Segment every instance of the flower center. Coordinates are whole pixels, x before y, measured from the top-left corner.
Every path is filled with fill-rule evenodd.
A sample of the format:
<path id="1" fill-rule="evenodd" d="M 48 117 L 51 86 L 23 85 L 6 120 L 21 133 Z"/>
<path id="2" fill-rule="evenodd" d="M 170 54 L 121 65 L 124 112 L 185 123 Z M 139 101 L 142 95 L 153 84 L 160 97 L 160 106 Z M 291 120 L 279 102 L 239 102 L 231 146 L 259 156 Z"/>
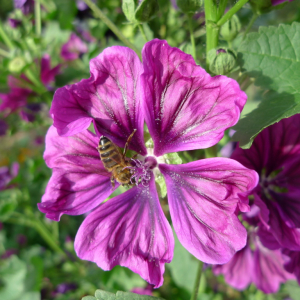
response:
<path id="1" fill-rule="evenodd" d="M 134 183 L 137 185 L 141 184 L 145 187 L 149 185 L 149 181 L 151 178 L 151 174 L 153 169 L 157 166 L 157 162 L 155 158 L 151 156 L 147 156 L 144 161 L 142 161 L 138 159 L 131 159 L 132 166 L 127 168 L 131 170 L 132 174 L 132 175 L 130 180 L 133 185 Z"/>
<path id="2" fill-rule="evenodd" d="M 282 167 L 281 169 L 276 170 L 267 175 L 266 176 L 266 171 L 267 170 L 263 169 L 260 177 L 260 185 L 263 193 L 269 200 L 273 200 L 270 194 L 270 190 L 271 191 L 279 193 L 284 193 L 288 192 L 287 188 L 280 186 L 280 182 L 276 178 L 278 174 L 282 171 Z"/>

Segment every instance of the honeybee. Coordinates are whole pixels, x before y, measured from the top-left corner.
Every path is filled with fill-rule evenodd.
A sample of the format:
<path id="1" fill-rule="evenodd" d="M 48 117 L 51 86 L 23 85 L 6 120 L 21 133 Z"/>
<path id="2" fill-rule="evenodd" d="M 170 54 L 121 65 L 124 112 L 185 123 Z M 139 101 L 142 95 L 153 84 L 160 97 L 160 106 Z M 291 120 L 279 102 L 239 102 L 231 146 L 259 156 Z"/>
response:
<path id="1" fill-rule="evenodd" d="M 120 150 L 110 139 L 104 136 L 101 136 L 99 142 L 97 149 L 100 155 L 100 158 L 106 170 L 112 173 L 111 180 L 113 189 L 115 185 L 115 179 L 119 183 L 123 185 L 133 185 L 131 178 L 132 174 L 130 169 L 125 167 L 132 167 L 131 163 L 125 156 L 130 142 L 133 136 L 137 129 L 134 129 L 133 133 L 129 136 L 125 145 L 123 153 Z"/>

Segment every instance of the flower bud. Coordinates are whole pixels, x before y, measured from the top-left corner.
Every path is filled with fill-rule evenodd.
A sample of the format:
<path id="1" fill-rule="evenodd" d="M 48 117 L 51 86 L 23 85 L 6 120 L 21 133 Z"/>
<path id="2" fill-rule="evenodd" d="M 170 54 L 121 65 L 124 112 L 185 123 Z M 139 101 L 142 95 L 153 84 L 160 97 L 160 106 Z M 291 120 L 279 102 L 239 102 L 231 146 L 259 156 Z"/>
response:
<path id="1" fill-rule="evenodd" d="M 181 11 L 187 14 L 190 13 L 194 13 L 200 9 L 203 4 L 203 0 L 176 0 L 177 5 Z"/>
<path id="2" fill-rule="evenodd" d="M 135 17 L 136 21 L 143 23 L 144 22 L 148 22 L 156 13 L 159 9 L 158 3 L 157 0 L 142 0 L 137 8 L 135 12 Z"/>
<path id="3" fill-rule="evenodd" d="M 237 15 L 233 15 L 231 19 L 230 19 L 221 27 L 220 32 L 221 35 L 223 39 L 229 42 L 233 40 L 241 30 L 241 24 Z"/>
<path id="4" fill-rule="evenodd" d="M 212 49 L 208 54 L 209 68 L 212 73 L 218 75 L 223 75 L 228 73 L 234 68 L 236 61 L 236 54 L 233 50 L 224 48 L 218 48 L 216 49 Z"/>
<path id="5" fill-rule="evenodd" d="M 20 73 L 25 66 L 26 64 L 25 60 L 21 57 L 17 57 L 15 58 L 9 62 L 8 69 L 11 73 Z"/>
<path id="6" fill-rule="evenodd" d="M 181 11 L 185 13 L 185 14 L 194 13 L 199 10 L 203 3 L 203 0 L 176 0 L 177 5 Z"/>
<path id="7" fill-rule="evenodd" d="M 135 4 L 134 0 L 123 0 L 122 3 L 122 8 L 123 12 L 125 15 L 128 21 L 134 23 L 135 21 Z"/>

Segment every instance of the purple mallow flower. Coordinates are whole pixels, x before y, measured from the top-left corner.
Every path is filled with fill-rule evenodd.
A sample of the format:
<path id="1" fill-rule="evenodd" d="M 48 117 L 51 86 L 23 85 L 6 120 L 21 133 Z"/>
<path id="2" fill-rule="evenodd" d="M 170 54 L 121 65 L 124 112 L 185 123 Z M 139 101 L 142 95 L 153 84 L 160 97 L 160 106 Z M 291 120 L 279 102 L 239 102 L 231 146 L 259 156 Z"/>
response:
<path id="1" fill-rule="evenodd" d="M 149 284 L 144 288 L 140 287 L 136 287 L 131 290 L 132 293 L 134 293 L 142 295 L 146 295 L 153 296 L 153 286 Z"/>
<path id="2" fill-rule="evenodd" d="M 12 164 L 10 168 L 6 166 L 0 167 L 0 191 L 9 188 L 9 184 L 11 180 L 17 176 L 19 169 L 19 164 L 15 162 L 15 163 Z"/>
<path id="3" fill-rule="evenodd" d="M 248 241 L 246 247 L 236 253 L 234 256 L 227 264 L 214 266 L 213 270 L 216 275 L 223 274 L 226 282 L 230 285 L 239 290 L 244 290 L 249 284 L 254 283 L 256 287 L 266 293 L 274 293 L 278 291 L 280 284 L 290 279 L 294 279 L 293 275 L 287 272 L 284 268 L 284 258 L 280 250 L 271 250 L 263 246 L 258 237 L 255 231 L 248 234 Z"/>
<path id="4" fill-rule="evenodd" d="M 0 107 L 0 111 L 3 111 L 6 116 L 20 109 L 20 114 L 22 119 L 26 121 L 31 122 L 35 119 L 35 115 L 40 109 L 41 104 L 36 103 L 32 103 L 28 104 L 28 97 L 35 93 L 30 89 L 30 85 L 26 87 L 26 82 L 31 83 L 29 79 L 23 74 L 20 76 L 23 81 L 10 75 L 8 78 L 8 85 L 10 89 L 9 93 L 5 94 L 0 94 L 0 98 L 1 102 Z M 40 77 L 41 81 L 50 91 L 51 87 L 52 89 L 51 84 L 54 80 L 56 75 L 60 72 L 60 64 L 51 69 L 51 60 L 50 55 L 46 54 L 41 58 L 40 65 Z"/>
<path id="5" fill-rule="evenodd" d="M 22 21 L 17 19 L 10 18 L 8 19 L 8 23 L 12 28 L 16 28 L 19 27 L 22 23 Z"/>
<path id="6" fill-rule="evenodd" d="M 300 251 L 300 175 L 300 115 L 298 114 L 283 120 L 263 130 L 255 139 L 250 149 L 245 149 L 237 148 L 233 153 L 232 158 L 238 161 L 248 168 L 257 171 L 260 176 L 259 184 L 254 192 L 254 202 L 260 209 L 260 225 L 258 233 L 263 244 L 268 248 L 273 249 L 282 247 L 294 251 Z"/>
<path id="7" fill-rule="evenodd" d="M 271 0 L 273 6 L 275 6 L 283 3 L 289 1 L 287 2 L 291 2 L 294 0 Z"/>
<path id="8" fill-rule="evenodd" d="M 4 121 L 0 119 L 0 136 L 2 136 L 6 135 L 6 134 L 8 127 L 7 123 Z"/>
<path id="9" fill-rule="evenodd" d="M 225 263 L 246 244 L 246 231 L 235 214 L 239 209 L 247 210 L 247 194 L 257 185 L 258 179 L 256 172 L 249 170 L 236 161 L 226 158 L 211 158 L 180 165 L 167 165 L 164 157 L 168 153 L 209 147 L 217 143 L 223 136 L 224 130 L 236 124 L 247 97 L 234 80 L 223 76 L 212 77 L 196 64 L 192 57 L 160 40 L 154 40 L 145 44 L 142 54 L 143 64 L 130 48 L 116 46 L 106 49 L 90 63 L 91 77 L 75 84 L 58 89 L 55 94 L 50 112 L 55 123 L 49 130 L 46 137 L 45 161 L 53 172 L 39 208 L 48 218 L 58 221 L 62 214 L 78 215 L 93 210 L 85 219 L 75 238 L 75 251 L 80 258 L 96 262 L 103 270 L 109 270 L 118 265 L 128 267 L 157 288 L 163 284 L 164 263 L 172 261 L 174 242 L 172 230 L 161 208 L 155 184 L 155 176 L 161 172 L 165 178 L 171 217 L 175 231 L 181 243 L 197 258 L 208 263 Z M 122 194 L 102 203 L 113 191 L 110 180 L 111 174 L 104 168 L 97 150 L 100 135 L 104 135 L 120 147 L 124 147 L 126 140 L 135 129 L 135 133 L 128 147 L 139 154 L 131 163 L 132 178 L 138 183 Z M 144 141 L 144 121 L 153 140 L 153 146 L 146 148 Z M 96 134 L 86 130 L 93 121 Z"/>
<path id="10" fill-rule="evenodd" d="M 78 10 L 82 11 L 87 9 L 89 8 L 88 6 L 84 1 L 80 0 L 76 0 L 76 5 Z"/>
<path id="11" fill-rule="evenodd" d="M 20 85 L 20 81 L 16 78 L 10 75 L 8 78 L 8 85 L 10 89 L 9 93 L 5 94 L 0 93 L 0 98 L 1 102 L 0 107 L 0 111 L 3 111 L 6 116 L 20 108 L 26 106 L 27 102 L 27 99 L 31 92 L 29 89 L 21 88 Z"/>
<path id="12" fill-rule="evenodd" d="M 61 53 L 61 57 L 66 60 L 69 61 L 75 60 L 79 58 L 80 56 L 88 51 L 87 45 L 74 33 L 72 33 L 67 43 L 66 43 L 62 46 Z"/>
<path id="13" fill-rule="evenodd" d="M 73 283 L 62 283 L 58 285 L 57 286 L 53 294 L 55 295 L 60 294 L 64 294 L 70 291 L 77 289 L 77 284 Z"/>
<path id="14" fill-rule="evenodd" d="M 40 64 L 41 71 L 40 76 L 42 83 L 49 89 L 51 89 L 50 84 L 55 81 L 55 76 L 59 74 L 60 72 L 61 65 L 60 64 L 55 66 L 56 67 L 51 68 L 51 58 L 49 54 L 45 54 L 42 58 Z"/>
<path id="15" fill-rule="evenodd" d="M 285 265 L 284 266 L 286 270 L 290 273 L 294 274 L 300 286 L 300 251 L 293 251 L 286 249 L 285 248 L 282 252 L 289 258 L 285 261 Z"/>
<path id="16" fill-rule="evenodd" d="M 26 15 L 30 13 L 33 13 L 34 9 L 34 0 L 14 0 L 14 5 L 16 9 L 21 9 L 23 13 L 24 14 Z"/>

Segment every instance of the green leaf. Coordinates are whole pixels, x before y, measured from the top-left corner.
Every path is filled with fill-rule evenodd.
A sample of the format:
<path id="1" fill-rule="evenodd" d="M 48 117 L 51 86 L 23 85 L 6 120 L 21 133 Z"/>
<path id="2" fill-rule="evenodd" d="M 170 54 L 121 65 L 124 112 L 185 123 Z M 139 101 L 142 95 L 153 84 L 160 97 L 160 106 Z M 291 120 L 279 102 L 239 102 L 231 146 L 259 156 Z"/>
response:
<path id="1" fill-rule="evenodd" d="M 23 293 L 21 299 L 24 300 L 40 300 L 41 298 L 41 293 L 39 292 L 25 292 L 27 293 Z"/>
<path id="2" fill-rule="evenodd" d="M 114 300 L 116 299 L 116 295 L 112 293 L 101 290 L 96 290 L 95 295 L 96 298 L 100 300 L 104 299 L 107 300 Z"/>
<path id="3" fill-rule="evenodd" d="M 137 293 L 123 292 L 119 291 L 115 294 L 101 290 L 96 290 L 95 295 L 95 297 L 91 296 L 86 296 L 81 299 L 84 300 L 164 300 L 163 298 L 148 296 L 136 294 Z"/>
<path id="4" fill-rule="evenodd" d="M 43 273 L 44 263 L 42 258 L 38 256 L 35 256 L 31 258 L 30 263 L 27 267 L 28 275 L 26 278 L 25 282 L 27 289 L 29 289 L 35 291 L 40 291 L 41 289 L 43 277 Z"/>
<path id="5" fill-rule="evenodd" d="M 70 29 L 74 28 L 72 23 L 74 19 L 77 12 L 76 3 L 76 1 L 64 0 L 54 0 L 56 7 L 57 5 L 58 19 L 61 29 Z"/>
<path id="6" fill-rule="evenodd" d="M 116 294 L 116 300 L 164 300 L 163 298 L 150 296 L 135 294 L 136 293 L 124 292 L 118 291 Z"/>
<path id="7" fill-rule="evenodd" d="M 157 0 L 143 0 L 137 8 L 135 12 L 135 19 L 139 22 L 147 22 L 158 12 L 159 8 Z"/>
<path id="8" fill-rule="evenodd" d="M 79 70 L 71 67 L 67 67 L 62 74 L 58 74 L 55 78 L 55 80 L 56 86 L 61 87 L 65 85 L 69 84 L 76 79 L 88 78 L 89 77 L 89 73 L 82 70 Z"/>
<path id="9" fill-rule="evenodd" d="M 300 289 L 299 285 L 296 281 L 292 280 L 294 281 L 289 281 L 284 285 L 284 289 L 287 290 L 288 293 L 290 297 L 294 300 L 300 300 Z"/>
<path id="10" fill-rule="evenodd" d="M 185 42 L 179 46 L 179 49 L 188 54 L 192 55 L 193 52 L 191 43 L 187 42 Z"/>
<path id="11" fill-rule="evenodd" d="M 200 9 L 203 4 L 203 0 L 177 0 L 176 3 L 180 10 L 187 14 L 190 13 L 194 13 Z"/>
<path id="12" fill-rule="evenodd" d="M 264 88 L 275 90 L 279 92 L 300 93 L 300 87 L 299 83 L 300 73 L 300 23 L 295 22 L 291 25 L 284 25 L 282 24 L 278 27 L 260 27 L 258 33 L 251 33 L 247 35 L 245 40 L 240 45 L 238 50 L 241 54 L 239 57 L 239 63 L 249 76 L 254 77 L 256 84 Z"/>
<path id="13" fill-rule="evenodd" d="M 277 93 L 271 92 L 267 94 L 265 99 L 261 101 L 257 108 L 252 111 L 239 121 L 233 128 L 236 132 L 233 137 L 233 141 L 238 141 L 240 146 L 245 149 L 250 147 L 253 141 L 257 134 L 267 127 L 279 121 L 284 118 L 287 118 L 295 114 L 300 113 L 300 93 L 294 94 L 294 95 L 286 93 L 279 94 Z"/>
<path id="14" fill-rule="evenodd" d="M 17 205 L 17 201 L 16 199 L 17 195 L 15 191 L 10 189 L 9 190 L 5 190 L 0 192 L 0 221 L 4 221 L 8 219 L 13 211 L 16 209 Z"/>
<path id="15" fill-rule="evenodd" d="M 27 270 L 26 269 L 26 264 L 19 259 L 13 255 L 1 265 L 0 272 L 0 280 L 4 285 L 0 291 L 0 299 L 5 299 L 16 300 L 20 299 L 25 290 L 25 286 L 24 282 L 26 277 Z"/>
<path id="16" fill-rule="evenodd" d="M 174 231 L 175 246 L 174 251 L 174 255 L 173 259 L 170 264 L 167 265 L 171 272 L 172 278 L 176 284 L 180 287 L 185 288 L 187 291 L 192 292 L 194 282 L 197 272 L 198 265 L 198 261 L 182 246 L 177 237 Z"/>
<path id="17" fill-rule="evenodd" d="M 134 0 L 123 0 L 122 3 L 122 9 L 126 17 L 129 22 L 135 22 L 135 4 Z"/>

